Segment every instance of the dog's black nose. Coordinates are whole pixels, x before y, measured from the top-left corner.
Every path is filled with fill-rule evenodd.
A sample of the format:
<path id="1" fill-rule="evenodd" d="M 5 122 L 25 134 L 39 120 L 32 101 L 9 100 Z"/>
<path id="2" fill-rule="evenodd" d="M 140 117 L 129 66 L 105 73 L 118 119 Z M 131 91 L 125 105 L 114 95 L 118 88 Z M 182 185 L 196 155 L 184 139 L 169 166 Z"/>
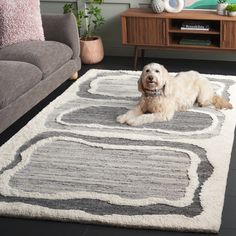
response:
<path id="1" fill-rule="evenodd" d="M 152 76 L 148 76 L 147 80 L 148 78 L 148 81 L 153 81 L 154 78 Z"/>

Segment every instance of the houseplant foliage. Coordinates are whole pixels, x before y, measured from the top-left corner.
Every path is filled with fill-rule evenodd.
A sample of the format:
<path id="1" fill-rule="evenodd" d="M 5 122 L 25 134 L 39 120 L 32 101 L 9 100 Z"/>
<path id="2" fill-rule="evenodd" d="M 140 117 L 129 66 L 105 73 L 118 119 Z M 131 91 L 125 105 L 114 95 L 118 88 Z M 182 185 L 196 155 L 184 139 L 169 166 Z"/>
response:
<path id="1" fill-rule="evenodd" d="M 81 54 L 81 58 L 83 63 L 88 64 L 94 64 L 99 62 L 104 58 L 104 53 L 102 41 L 100 37 L 96 35 L 97 32 L 104 23 L 106 21 L 102 15 L 101 7 L 100 6 L 103 2 L 103 0 L 89 0 L 84 3 L 85 5 L 84 9 L 80 10 L 75 9 L 71 3 L 64 5 L 64 13 L 72 12 L 76 16 L 77 24 L 81 37 L 80 36 Z"/>
<path id="2" fill-rule="evenodd" d="M 236 4 L 230 4 L 226 7 L 225 11 L 226 9 L 227 15 L 232 16 L 236 16 Z"/>

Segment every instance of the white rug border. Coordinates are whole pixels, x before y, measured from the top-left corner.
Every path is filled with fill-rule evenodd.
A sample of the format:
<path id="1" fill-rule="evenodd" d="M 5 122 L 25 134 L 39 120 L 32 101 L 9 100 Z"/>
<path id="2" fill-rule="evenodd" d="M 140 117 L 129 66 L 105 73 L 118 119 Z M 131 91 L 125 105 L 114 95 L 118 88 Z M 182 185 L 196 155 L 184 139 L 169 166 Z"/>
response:
<path id="1" fill-rule="evenodd" d="M 207 143 L 206 140 L 191 140 L 191 143 L 206 148 L 208 142 L 218 142 L 217 146 L 220 151 L 215 152 L 216 146 L 207 147 L 208 151 L 208 159 L 215 169 L 211 177 L 202 185 L 201 201 L 204 211 L 199 215 L 193 218 L 177 215 L 145 215 L 145 221 L 143 216 L 106 215 L 104 216 L 93 215 L 82 211 L 72 210 L 54 210 L 44 207 L 30 205 L 22 203 L 0 203 L 0 214 L 5 215 L 47 218 L 59 220 L 79 220 L 90 222 L 98 222 L 124 226 L 147 227 L 162 228 L 189 231 L 193 230 L 198 231 L 215 232 L 219 231 L 224 200 L 227 177 L 234 138 L 234 132 L 236 116 L 236 85 L 235 83 L 229 90 L 231 102 L 235 109 L 224 111 L 222 112 L 227 115 L 219 136 L 210 138 Z M 98 70 L 92 69 L 85 74 L 67 90 L 65 91 L 67 96 L 63 94 L 46 107 L 37 115 L 24 127 L 6 143 L 0 147 L 0 151 L 2 156 L 0 160 L 0 167 L 2 168 L 11 162 L 13 158 L 4 159 L 5 154 L 4 150 L 11 150 L 13 154 L 16 147 L 39 132 L 48 131 L 43 124 L 48 113 L 52 111 L 54 106 L 59 106 L 68 100 L 72 100 L 78 96 L 73 92 L 77 91 L 79 85 L 89 76 L 96 76 L 96 72 L 113 72 L 109 70 Z M 207 77 L 222 79 L 222 78 L 236 80 L 236 76 L 212 75 L 206 74 Z M 214 202 L 205 193 L 210 191 L 220 193 L 214 196 Z M 111 134 L 100 131 L 95 136 L 111 136 Z M 140 135 L 136 135 L 128 139 L 140 139 L 145 136 Z M 139 74 L 142 72 L 126 71 L 120 71 L 122 72 Z M 189 143 L 189 139 L 182 139 L 181 142 Z M 156 137 L 145 137 L 154 141 Z M 82 132 L 84 135 L 92 132 Z M 213 184 L 216 179 L 218 184 Z M 226 156 L 223 161 L 222 156 Z M 126 138 L 124 134 L 123 138 Z M 219 138 L 221 142 L 219 144 Z"/>

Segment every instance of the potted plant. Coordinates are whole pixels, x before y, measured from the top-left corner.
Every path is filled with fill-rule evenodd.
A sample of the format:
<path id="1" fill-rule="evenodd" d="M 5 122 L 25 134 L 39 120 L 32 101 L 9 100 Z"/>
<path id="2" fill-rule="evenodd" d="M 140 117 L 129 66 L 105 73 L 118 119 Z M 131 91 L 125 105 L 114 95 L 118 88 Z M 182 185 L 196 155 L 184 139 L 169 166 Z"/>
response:
<path id="1" fill-rule="evenodd" d="M 232 16 L 236 16 L 236 4 L 230 4 L 226 7 L 225 11 L 226 9 L 227 15 Z"/>
<path id="2" fill-rule="evenodd" d="M 217 5 L 217 11 L 218 15 L 225 15 L 225 10 L 228 5 L 227 0 L 218 0 Z"/>
<path id="3" fill-rule="evenodd" d="M 100 62 L 104 57 L 104 51 L 102 42 L 101 37 L 97 36 L 96 33 L 100 27 L 104 24 L 105 21 L 102 15 L 100 6 L 104 0 L 89 0 L 89 2 L 85 4 L 85 8 L 82 10 L 78 10 L 78 11 L 74 9 L 73 4 L 64 4 L 64 13 L 68 13 L 71 12 L 75 14 L 77 21 L 77 25 L 81 36 L 80 39 L 80 48 L 81 52 L 80 55 L 81 59 L 84 64 L 94 64 Z M 84 27 L 82 26 L 84 22 Z"/>

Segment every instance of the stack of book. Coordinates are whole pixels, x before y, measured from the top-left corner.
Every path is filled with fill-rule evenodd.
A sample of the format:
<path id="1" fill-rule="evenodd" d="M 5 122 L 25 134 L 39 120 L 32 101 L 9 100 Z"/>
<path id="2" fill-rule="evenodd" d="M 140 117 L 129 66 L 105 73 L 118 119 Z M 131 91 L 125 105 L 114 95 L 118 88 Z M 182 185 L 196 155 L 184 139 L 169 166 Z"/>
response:
<path id="1" fill-rule="evenodd" d="M 210 30 L 210 28 L 209 24 L 205 23 L 207 22 L 193 21 L 186 21 L 182 23 L 181 30 L 193 30 L 208 31 Z"/>
<path id="2" fill-rule="evenodd" d="M 196 39 L 186 38 L 182 38 L 179 42 L 179 44 L 184 45 L 190 45 L 203 46 L 207 46 L 211 45 L 211 40 L 207 39 Z"/>

